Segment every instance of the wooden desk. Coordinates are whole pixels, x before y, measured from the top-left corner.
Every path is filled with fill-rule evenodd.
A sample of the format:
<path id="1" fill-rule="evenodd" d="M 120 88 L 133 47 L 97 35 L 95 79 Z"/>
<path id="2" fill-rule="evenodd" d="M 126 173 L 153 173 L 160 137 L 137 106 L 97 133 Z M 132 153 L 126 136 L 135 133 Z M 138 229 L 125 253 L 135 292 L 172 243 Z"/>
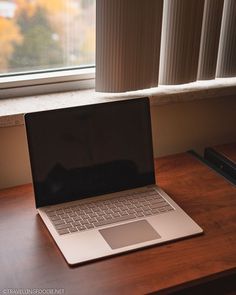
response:
<path id="1" fill-rule="evenodd" d="M 69 267 L 64 260 L 53 240 L 35 211 L 32 185 L 26 185 L 0 191 L 0 232 L 1 236 L 0 249 L 0 264 L 1 268 L 0 281 L 0 290 L 6 288 L 63 288 L 66 294 L 141 294 L 159 291 L 166 292 L 180 290 L 188 287 L 228 276 L 236 275 L 236 188 L 188 153 L 156 159 L 156 172 L 158 184 L 206 231 L 203 235 L 140 250 L 131 253 L 105 259 L 75 267 Z M 196 294 L 191 292 L 186 294 Z"/>

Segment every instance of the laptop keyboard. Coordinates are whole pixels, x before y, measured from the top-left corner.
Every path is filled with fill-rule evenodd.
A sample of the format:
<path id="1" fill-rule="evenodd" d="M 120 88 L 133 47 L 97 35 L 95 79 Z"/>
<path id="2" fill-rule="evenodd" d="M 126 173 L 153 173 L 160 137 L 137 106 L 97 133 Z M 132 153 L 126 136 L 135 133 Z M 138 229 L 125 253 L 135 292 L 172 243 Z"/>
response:
<path id="1" fill-rule="evenodd" d="M 138 219 L 167 212 L 175 209 L 153 188 L 147 188 L 147 189 L 137 192 L 128 193 L 117 196 L 110 199 L 93 201 L 89 201 L 85 203 L 68 206 L 54 210 L 50 209 L 46 210 L 46 213 L 57 231 L 59 235 L 69 234 L 70 233 L 79 232 L 101 227 L 102 226 L 113 224 L 124 221 Z"/>

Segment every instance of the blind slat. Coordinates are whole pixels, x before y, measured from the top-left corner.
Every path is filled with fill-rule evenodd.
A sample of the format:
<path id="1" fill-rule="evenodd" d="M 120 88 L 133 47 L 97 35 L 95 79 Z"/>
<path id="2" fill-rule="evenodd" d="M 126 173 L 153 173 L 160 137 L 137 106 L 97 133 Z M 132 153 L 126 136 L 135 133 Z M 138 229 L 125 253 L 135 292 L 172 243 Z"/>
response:
<path id="1" fill-rule="evenodd" d="M 225 0 L 224 4 L 222 22 L 220 38 L 218 57 L 217 64 L 216 77 L 232 77 L 236 75 L 236 18 L 236 0 Z"/>
<path id="2" fill-rule="evenodd" d="M 220 35 L 221 23 L 223 8 L 224 0 L 205 0 L 204 12 L 202 28 L 201 41 L 199 58 L 198 69 L 198 80 L 207 80 L 215 78 L 216 70 L 217 59 Z"/>
<path id="3" fill-rule="evenodd" d="M 163 4 L 163 0 L 119 0 L 115 1 L 107 0 L 97 0 L 96 5 L 96 91 L 119 92 L 147 88 L 158 85 L 158 74 L 162 16 Z"/>
<path id="4" fill-rule="evenodd" d="M 202 23 L 204 0 L 165 0 L 164 4 L 163 19 L 160 63 L 159 84 L 180 84 L 195 81 L 197 78 L 198 61 Z"/>

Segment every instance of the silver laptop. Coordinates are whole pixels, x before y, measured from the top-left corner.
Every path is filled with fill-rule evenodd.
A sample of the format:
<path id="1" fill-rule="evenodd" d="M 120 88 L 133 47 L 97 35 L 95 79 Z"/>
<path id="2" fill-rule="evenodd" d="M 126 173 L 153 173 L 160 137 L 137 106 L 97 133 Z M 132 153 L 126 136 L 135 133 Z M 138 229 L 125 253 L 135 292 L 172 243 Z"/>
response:
<path id="1" fill-rule="evenodd" d="M 81 263 L 104 257 L 201 233 L 202 229 L 161 189 L 156 185 L 152 143 L 149 98 L 139 98 L 130 100 L 119 101 L 25 114 L 25 120 L 36 204 L 38 212 L 69 265 Z"/>

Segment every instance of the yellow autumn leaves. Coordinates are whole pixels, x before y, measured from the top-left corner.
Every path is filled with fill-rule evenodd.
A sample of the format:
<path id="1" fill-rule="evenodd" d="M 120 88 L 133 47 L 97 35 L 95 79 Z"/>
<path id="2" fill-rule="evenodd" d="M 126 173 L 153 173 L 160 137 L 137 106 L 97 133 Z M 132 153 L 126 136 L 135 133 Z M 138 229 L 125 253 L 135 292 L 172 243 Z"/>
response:
<path id="1" fill-rule="evenodd" d="M 95 38 L 94 34 L 95 22 L 92 27 L 90 22 L 89 24 L 86 19 L 86 13 L 82 18 L 81 16 L 84 12 L 81 7 L 81 1 L 79 0 L 15 0 L 16 9 L 13 18 L 6 18 L 0 15 L 0 73 L 8 72 L 8 64 L 16 45 L 22 44 L 24 39 L 24 35 L 17 22 L 18 16 L 23 14 L 30 18 L 34 17 L 38 9 L 43 9 L 45 12 L 48 20 L 56 35 L 58 35 L 63 49 L 69 46 L 64 44 L 70 34 L 70 38 L 74 38 L 74 42 L 80 45 L 74 46 L 78 53 L 78 46 L 80 46 L 79 52 L 82 53 L 76 58 L 77 63 L 83 62 L 83 59 L 85 59 L 84 63 L 88 63 L 94 54 L 95 46 Z M 71 27 L 73 30 L 74 23 L 78 22 L 78 18 L 80 22 L 77 30 L 78 34 L 71 33 Z M 89 13 L 94 9 L 94 20 L 95 18 L 95 0 L 94 0 L 94 4 Z"/>
<path id="2" fill-rule="evenodd" d="M 9 58 L 13 52 L 14 48 L 14 45 L 21 42 L 22 38 L 22 36 L 18 27 L 13 21 L 0 17 L 0 66 L 3 70 L 7 68 L 7 62 Z"/>

